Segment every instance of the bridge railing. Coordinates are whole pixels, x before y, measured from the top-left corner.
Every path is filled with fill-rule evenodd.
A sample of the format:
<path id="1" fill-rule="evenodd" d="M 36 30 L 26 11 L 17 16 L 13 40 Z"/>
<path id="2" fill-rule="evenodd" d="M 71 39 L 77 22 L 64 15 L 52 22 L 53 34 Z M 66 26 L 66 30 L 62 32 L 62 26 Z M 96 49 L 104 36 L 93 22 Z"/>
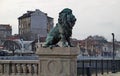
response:
<path id="1" fill-rule="evenodd" d="M 17 75 L 24 76 L 32 76 L 30 75 L 34 76 L 38 76 L 38 67 L 39 65 L 38 60 L 0 60 L 0 76 L 19 76 Z"/>
<path id="2" fill-rule="evenodd" d="M 95 74 L 95 76 L 98 76 L 98 74 L 104 75 L 102 74 L 106 73 L 107 73 L 107 74 L 113 71 L 113 68 L 115 68 L 115 72 L 120 72 L 120 59 L 115 59 L 114 63 L 115 62 L 113 67 L 113 60 L 111 59 L 91 59 L 83 60 L 85 59 L 81 60 L 78 60 L 77 63 L 77 70 L 78 76 L 81 75 L 79 76 L 83 75 L 81 76 L 86 76 L 86 75 L 89 69 L 89 73 L 91 73 L 91 75 L 88 76 L 91 76 L 93 74 Z"/>

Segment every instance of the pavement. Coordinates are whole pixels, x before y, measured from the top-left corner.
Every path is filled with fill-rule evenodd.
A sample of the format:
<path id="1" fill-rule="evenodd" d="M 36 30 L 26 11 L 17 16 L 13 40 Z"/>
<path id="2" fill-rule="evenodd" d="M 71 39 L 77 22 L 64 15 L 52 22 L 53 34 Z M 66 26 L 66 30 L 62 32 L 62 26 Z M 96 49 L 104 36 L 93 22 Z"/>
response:
<path id="1" fill-rule="evenodd" d="M 120 76 L 120 72 L 114 73 L 108 72 L 110 73 L 105 73 L 102 75 L 103 74 L 98 74 L 97 76 Z M 92 74 L 92 76 L 96 76 L 96 75 L 97 74 Z M 79 75 L 77 76 L 81 76 L 83 75 Z M 86 74 L 85 76 L 87 76 Z"/>
<path id="2" fill-rule="evenodd" d="M 118 73 L 107 73 L 109 74 L 105 73 L 102 75 L 103 74 L 98 74 L 98 76 L 120 76 L 120 72 L 116 72 Z M 95 76 L 97 75 L 93 75 L 91 76 Z"/>

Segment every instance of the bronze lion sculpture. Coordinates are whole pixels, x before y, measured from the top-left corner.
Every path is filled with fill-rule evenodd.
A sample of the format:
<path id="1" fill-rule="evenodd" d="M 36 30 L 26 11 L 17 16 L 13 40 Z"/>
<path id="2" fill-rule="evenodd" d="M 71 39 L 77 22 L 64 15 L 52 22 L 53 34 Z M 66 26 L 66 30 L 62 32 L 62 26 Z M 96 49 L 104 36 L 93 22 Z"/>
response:
<path id="1" fill-rule="evenodd" d="M 46 41 L 44 47 L 52 47 L 57 45 L 57 44 L 61 39 L 62 45 L 62 46 L 66 47 L 70 46 L 71 47 L 72 46 L 70 40 L 70 38 L 72 34 L 72 29 L 76 21 L 76 19 L 74 15 L 72 14 L 72 10 L 68 8 L 66 8 L 62 10 L 59 14 L 58 22 L 54 28 L 50 31 L 46 39 Z"/>

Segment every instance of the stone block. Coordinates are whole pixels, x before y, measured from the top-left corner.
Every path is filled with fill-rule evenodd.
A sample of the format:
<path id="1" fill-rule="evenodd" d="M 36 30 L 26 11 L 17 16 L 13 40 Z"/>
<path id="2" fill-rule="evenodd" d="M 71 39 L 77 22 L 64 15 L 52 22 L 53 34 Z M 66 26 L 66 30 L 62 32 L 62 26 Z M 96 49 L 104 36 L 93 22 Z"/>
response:
<path id="1" fill-rule="evenodd" d="M 79 54 L 80 50 L 79 48 L 75 47 L 53 47 L 51 50 L 50 48 L 46 48 L 38 47 L 36 53 L 38 56 L 39 54 L 39 75 L 42 76 L 77 76 L 77 55 Z"/>

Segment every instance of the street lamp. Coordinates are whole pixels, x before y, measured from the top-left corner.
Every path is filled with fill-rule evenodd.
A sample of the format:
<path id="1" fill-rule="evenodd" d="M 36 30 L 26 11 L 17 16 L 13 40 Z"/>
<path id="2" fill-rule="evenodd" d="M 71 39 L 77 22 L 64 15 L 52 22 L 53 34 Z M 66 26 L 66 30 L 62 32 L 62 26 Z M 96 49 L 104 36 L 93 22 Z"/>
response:
<path id="1" fill-rule="evenodd" d="M 112 68 L 112 73 L 113 73 L 117 72 L 115 70 L 115 48 L 114 37 L 115 37 L 114 33 L 112 33 L 113 41 L 112 45 L 113 43 L 113 58 L 112 67 L 113 69 Z"/>

